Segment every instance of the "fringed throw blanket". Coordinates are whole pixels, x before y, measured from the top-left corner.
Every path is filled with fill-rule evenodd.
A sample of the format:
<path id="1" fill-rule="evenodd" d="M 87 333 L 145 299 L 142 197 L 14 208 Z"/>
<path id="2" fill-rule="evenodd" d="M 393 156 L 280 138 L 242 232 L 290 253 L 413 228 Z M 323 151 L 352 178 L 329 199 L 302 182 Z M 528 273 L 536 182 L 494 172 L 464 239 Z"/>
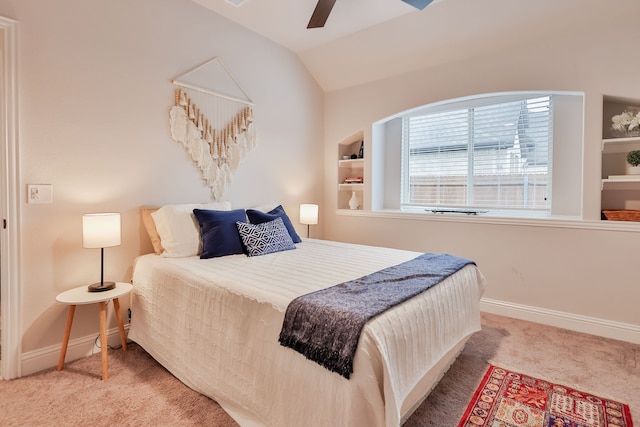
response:
<path id="1" fill-rule="evenodd" d="M 353 361 L 361 331 L 367 321 L 388 309 L 413 297 L 435 285 L 473 261 L 446 254 L 432 254 L 426 253 L 406 262 L 379 271 L 363 277 L 298 297 L 288 305 L 279 339 L 280 344 L 300 352 L 307 358 L 348 379 L 353 371 Z"/>

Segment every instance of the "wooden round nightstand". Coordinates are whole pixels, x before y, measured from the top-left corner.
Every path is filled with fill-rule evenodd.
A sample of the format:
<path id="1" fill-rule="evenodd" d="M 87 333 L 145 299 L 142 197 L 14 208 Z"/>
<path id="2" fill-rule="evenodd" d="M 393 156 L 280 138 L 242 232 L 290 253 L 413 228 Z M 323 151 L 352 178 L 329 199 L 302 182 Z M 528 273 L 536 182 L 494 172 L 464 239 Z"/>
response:
<path id="1" fill-rule="evenodd" d="M 89 292 L 87 286 L 83 286 L 65 291 L 59 294 L 56 298 L 57 301 L 69 305 L 67 320 L 57 370 L 61 371 L 63 368 L 76 306 L 79 305 L 98 303 L 100 312 L 100 335 L 102 366 L 102 380 L 108 380 L 107 338 L 106 333 L 106 302 L 112 299 L 120 333 L 123 351 L 126 351 L 126 336 L 120 310 L 119 298 L 130 293 L 133 287 L 130 283 L 118 282 L 115 288 L 109 291 L 97 292 Z"/>

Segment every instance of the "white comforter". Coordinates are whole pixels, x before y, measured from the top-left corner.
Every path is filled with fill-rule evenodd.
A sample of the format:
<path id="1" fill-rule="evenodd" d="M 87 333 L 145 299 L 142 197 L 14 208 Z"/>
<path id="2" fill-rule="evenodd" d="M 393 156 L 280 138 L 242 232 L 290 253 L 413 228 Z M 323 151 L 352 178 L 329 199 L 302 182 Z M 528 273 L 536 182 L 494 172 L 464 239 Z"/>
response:
<path id="1" fill-rule="evenodd" d="M 190 387 L 214 399 L 242 425 L 291 426 L 398 426 L 441 377 L 471 334 L 480 328 L 479 302 L 485 280 L 475 266 L 468 266 L 431 289 L 368 322 L 361 336 L 350 381 L 325 369 L 296 352 L 277 343 L 287 304 L 297 296 L 353 279 L 414 258 L 419 253 L 317 240 L 305 240 L 294 250 L 252 258 L 240 255 L 204 260 L 197 258 L 165 258 L 152 254 L 139 257 L 135 266 L 132 299 L 132 320 L 129 335 L 178 378 Z"/>

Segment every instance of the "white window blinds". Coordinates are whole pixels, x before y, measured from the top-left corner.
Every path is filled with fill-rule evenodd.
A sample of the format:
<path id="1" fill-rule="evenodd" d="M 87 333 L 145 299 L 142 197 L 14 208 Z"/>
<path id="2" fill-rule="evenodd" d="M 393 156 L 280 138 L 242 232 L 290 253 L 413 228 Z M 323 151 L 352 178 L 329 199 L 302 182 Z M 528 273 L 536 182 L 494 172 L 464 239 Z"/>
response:
<path id="1" fill-rule="evenodd" d="M 553 113 L 551 96 L 532 96 L 488 105 L 476 101 L 476 105 L 454 106 L 444 110 L 441 105 L 438 111 L 424 110 L 403 119 L 402 207 L 422 207 L 430 209 L 495 210 L 550 211 L 550 203 Z"/>

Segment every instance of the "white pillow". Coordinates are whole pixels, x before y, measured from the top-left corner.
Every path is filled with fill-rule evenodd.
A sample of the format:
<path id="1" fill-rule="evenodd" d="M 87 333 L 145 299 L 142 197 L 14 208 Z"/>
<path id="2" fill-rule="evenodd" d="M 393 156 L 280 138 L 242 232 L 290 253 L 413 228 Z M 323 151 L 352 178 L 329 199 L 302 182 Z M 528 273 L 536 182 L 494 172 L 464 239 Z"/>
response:
<path id="1" fill-rule="evenodd" d="M 254 207 L 250 208 L 251 209 L 260 211 L 265 213 L 269 212 L 274 209 L 281 204 L 279 203 L 271 201 L 270 201 Z"/>
<path id="2" fill-rule="evenodd" d="M 193 209 L 220 210 L 231 210 L 231 203 L 227 201 L 223 201 L 205 204 L 191 204 L 167 205 L 162 207 L 151 214 L 154 221 L 164 249 L 163 256 L 168 257 L 185 257 L 199 255 L 201 251 L 201 241 L 199 224 L 193 213 Z"/>

